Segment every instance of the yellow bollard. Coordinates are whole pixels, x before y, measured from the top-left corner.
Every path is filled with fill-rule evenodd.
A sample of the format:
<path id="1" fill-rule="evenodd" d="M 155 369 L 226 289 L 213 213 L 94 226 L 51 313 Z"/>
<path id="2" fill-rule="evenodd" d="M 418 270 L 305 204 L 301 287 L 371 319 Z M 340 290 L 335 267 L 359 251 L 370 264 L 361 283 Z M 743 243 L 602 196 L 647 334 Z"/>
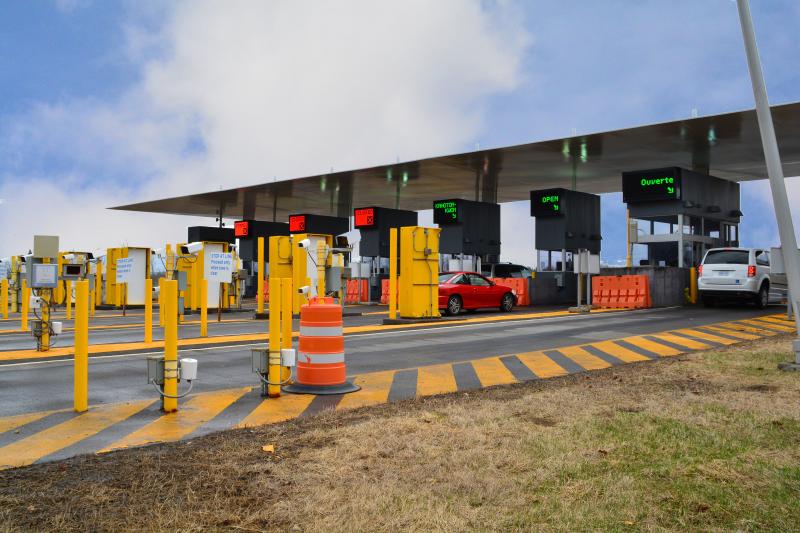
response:
<path id="1" fill-rule="evenodd" d="M 68 280 L 64 284 L 64 299 L 66 308 L 65 309 L 66 319 L 68 320 L 72 318 L 72 297 L 71 299 L 72 291 L 72 282 Z"/>
<path id="2" fill-rule="evenodd" d="M 389 318 L 393 320 L 397 318 L 397 258 L 398 232 L 397 228 L 390 228 L 390 236 L 389 279 Z"/>
<path id="3" fill-rule="evenodd" d="M 49 351 L 50 331 L 49 325 L 51 320 L 50 311 L 50 306 L 52 302 L 52 298 L 51 297 L 52 293 L 50 289 L 40 289 L 40 295 L 43 301 L 41 308 L 41 318 L 43 326 L 41 340 L 40 351 Z"/>
<path id="4" fill-rule="evenodd" d="M 177 310 L 178 286 L 177 280 L 167 280 L 163 284 L 164 295 L 162 301 L 164 305 L 165 322 L 164 335 L 164 394 L 173 398 L 163 396 L 162 401 L 162 410 L 167 413 L 178 411 L 177 395 L 178 391 L 178 363 L 177 359 L 178 351 L 177 347 L 178 335 Z"/>
<path id="5" fill-rule="evenodd" d="M 103 281 L 103 273 L 102 275 L 103 265 L 99 259 L 96 263 L 95 290 L 95 305 L 102 305 Z"/>
<path id="6" fill-rule="evenodd" d="M 88 280 L 76 281 L 75 287 L 76 293 L 74 335 L 75 333 L 74 350 L 74 411 L 80 413 L 88 410 L 88 322 L 89 301 Z"/>
<path id="7" fill-rule="evenodd" d="M 317 243 L 317 293 L 318 297 L 326 297 L 325 274 L 327 256 L 326 242 L 323 240 Z"/>
<path id="8" fill-rule="evenodd" d="M 3 278 L 0 282 L 0 310 L 2 310 L 2 315 L 4 319 L 8 319 L 9 310 L 8 308 L 9 304 L 8 297 L 8 280 Z"/>
<path id="9" fill-rule="evenodd" d="M 269 305 L 269 344 L 268 367 L 268 397 L 273 398 L 280 397 L 281 391 L 280 383 L 282 371 L 280 364 L 280 352 L 281 344 L 280 340 L 281 332 L 281 315 L 283 278 L 275 278 L 270 287 L 271 295 Z"/>
<path id="10" fill-rule="evenodd" d="M 200 337 L 208 337 L 208 321 L 207 316 L 208 308 L 207 304 L 208 290 L 208 279 L 203 278 L 200 283 Z"/>
<path id="11" fill-rule="evenodd" d="M 153 339 L 152 314 L 152 305 L 153 301 L 152 294 L 152 279 L 148 277 L 145 281 L 145 291 L 144 314 L 144 343 L 151 343 Z"/>
<path id="12" fill-rule="evenodd" d="M 264 237 L 258 237 L 257 244 L 257 270 L 258 268 L 257 277 L 257 314 L 263 315 L 264 311 L 264 254 Z"/>
<path id="13" fill-rule="evenodd" d="M 23 278 L 22 283 L 22 291 L 21 314 L 21 331 L 28 331 L 28 320 L 30 297 L 30 290 L 27 286 L 27 282 Z"/>
<path id="14" fill-rule="evenodd" d="M 95 288 L 90 291 L 89 294 L 89 315 L 90 317 L 94 317 L 96 308 L 95 307 L 95 300 L 96 302 L 95 296 L 97 288 L 96 284 L 95 283 Z"/>
<path id="15" fill-rule="evenodd" d="M 292 348 L 292 299 L 293 295 L 292 278 L 283 278 L 281 297 L 283 304 L 281 318 L 282 323 L 281 348 L 287 349 Z M 291 376 L 291 368 L 283 366 L 281 372 L 281 382 L 287 383 Z"/>
<path id="16" fill-rule="evenodd" d="M 159 321 L 159 326 L 162 327 L 164 326 L 164 317 L 162 301 L 163 289 L 163 283 L 165 279 L 163 276 L 161 279 L 160 277 L 158 282 L 159 292 L 158 299 Z"/>
<path id="17" fill-rule="evenodd" d="M 696 267 L 690 267 L 690 302 L 695 305 L 698 301 L 697 271 Z"/>

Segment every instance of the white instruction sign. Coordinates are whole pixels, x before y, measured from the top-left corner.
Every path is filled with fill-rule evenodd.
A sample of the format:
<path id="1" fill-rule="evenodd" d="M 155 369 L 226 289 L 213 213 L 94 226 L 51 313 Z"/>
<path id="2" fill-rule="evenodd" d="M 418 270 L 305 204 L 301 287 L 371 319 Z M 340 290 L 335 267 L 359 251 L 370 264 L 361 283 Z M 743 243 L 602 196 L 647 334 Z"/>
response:
<path id="1" fill-rule="evenodd" d="M 232 253 L 214 252 L 204 254 L 208 262 L 207 273 L 207 281 L 217 283 L 228 283 L 232 282 L 233 262 Z"/>
<path id="2" fill-rule="evenodd" d="M 132 275 L 134 268 L 134 258 L 119 258 L 116 262 L 116 283 L 127 283 L 132 281 Z"/>

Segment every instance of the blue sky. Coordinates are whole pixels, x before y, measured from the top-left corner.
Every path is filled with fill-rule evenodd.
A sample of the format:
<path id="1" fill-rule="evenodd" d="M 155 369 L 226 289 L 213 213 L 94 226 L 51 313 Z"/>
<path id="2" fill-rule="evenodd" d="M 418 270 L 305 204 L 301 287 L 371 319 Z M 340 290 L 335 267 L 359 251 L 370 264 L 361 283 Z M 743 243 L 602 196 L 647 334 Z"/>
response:
<path id="1" fill-rule="evenodd" d="M 688 117 L 694 107 L 703 115 L 754 107 L 735 4 L 729 0 L 659 1 L 541 1 L 341 2 L 333 6 L 320 2 L 122 2 L 81 0 L 0 3 L 0 257 L 20 252 L 34 233 L 60 233 L 64 248 L 97 248 L 122 244 L 158 246 L 181 239 L 193 219 L 108 212 L 101 208 L 124 202 L 306 174 L 473 149 L 507 145 Z M 800 3 L 789 0 L 753 1 L 753 14 L 772 104 L 800 100 Z M 774 244 L 777 239 L 767 187 L 760 181 L 743 185 L 743 244 Z M 518 228 L 533 225 L 523 204 L 503 208 L 505 259 L 532 263 L 532 245 Z M 603 197 L 604 259 L 612 262 L 624 256 L 624 211 L 618 194 Z M 800 183 L 788 179 L 797 219 Z"/>

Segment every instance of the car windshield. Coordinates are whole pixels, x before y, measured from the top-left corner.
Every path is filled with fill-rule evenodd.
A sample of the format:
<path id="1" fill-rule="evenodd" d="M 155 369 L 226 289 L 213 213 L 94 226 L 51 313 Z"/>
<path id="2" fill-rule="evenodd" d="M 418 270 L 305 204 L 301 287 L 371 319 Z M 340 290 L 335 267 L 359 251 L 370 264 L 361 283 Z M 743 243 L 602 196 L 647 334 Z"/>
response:
<path id="1" fill-rule="evenodd" d="M 453 273 L 443 273 L 439 274 L 439 283 L 445 283 L 453 277 Z"/>
<path id="2" fill-rule="evenodd" d="M 745 250 L 713 250 L 708 252 L 704 260 L 703 264 L 724 264 L 747 265 L 749 262 L 749 252 Z"/>

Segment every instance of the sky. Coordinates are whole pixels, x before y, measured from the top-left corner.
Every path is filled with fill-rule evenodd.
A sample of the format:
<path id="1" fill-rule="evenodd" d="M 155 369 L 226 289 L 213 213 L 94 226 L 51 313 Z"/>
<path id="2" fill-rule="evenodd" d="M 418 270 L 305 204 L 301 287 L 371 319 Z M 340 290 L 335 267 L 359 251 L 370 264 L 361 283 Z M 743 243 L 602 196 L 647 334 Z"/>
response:
<path id="1" fill-rule="evenodd" d="M 138 201 L 391 162 L 680 119 L 754 107 L 735 2 L 728 0 L 536 0 L 272 1 L 14 0 L 0 3 L 0 258 L 28 251 L 34 234 L 60 234 L 61 248 L 92 251 L 122 245 L 159 247 L 186 239 L 186 226 L 215 224 L 213 219 L 108 211 L 107 207 Z M 800 101 L 800 3 L 795 0 L 753 0 L 752 9 L 771 104 Z M 778 240 L 767 182 L 742 183 L 742 245 L 775 246 Z M 533 221 L 524 202 L 502 206 L 503 260 L 533 264 Z M 625 258 L 624 207 L 619 194 L 603 195 L 603 260 L 611 264 Z M 796 226 L 800 226 L 800 177 L 787 180 Z"/>

